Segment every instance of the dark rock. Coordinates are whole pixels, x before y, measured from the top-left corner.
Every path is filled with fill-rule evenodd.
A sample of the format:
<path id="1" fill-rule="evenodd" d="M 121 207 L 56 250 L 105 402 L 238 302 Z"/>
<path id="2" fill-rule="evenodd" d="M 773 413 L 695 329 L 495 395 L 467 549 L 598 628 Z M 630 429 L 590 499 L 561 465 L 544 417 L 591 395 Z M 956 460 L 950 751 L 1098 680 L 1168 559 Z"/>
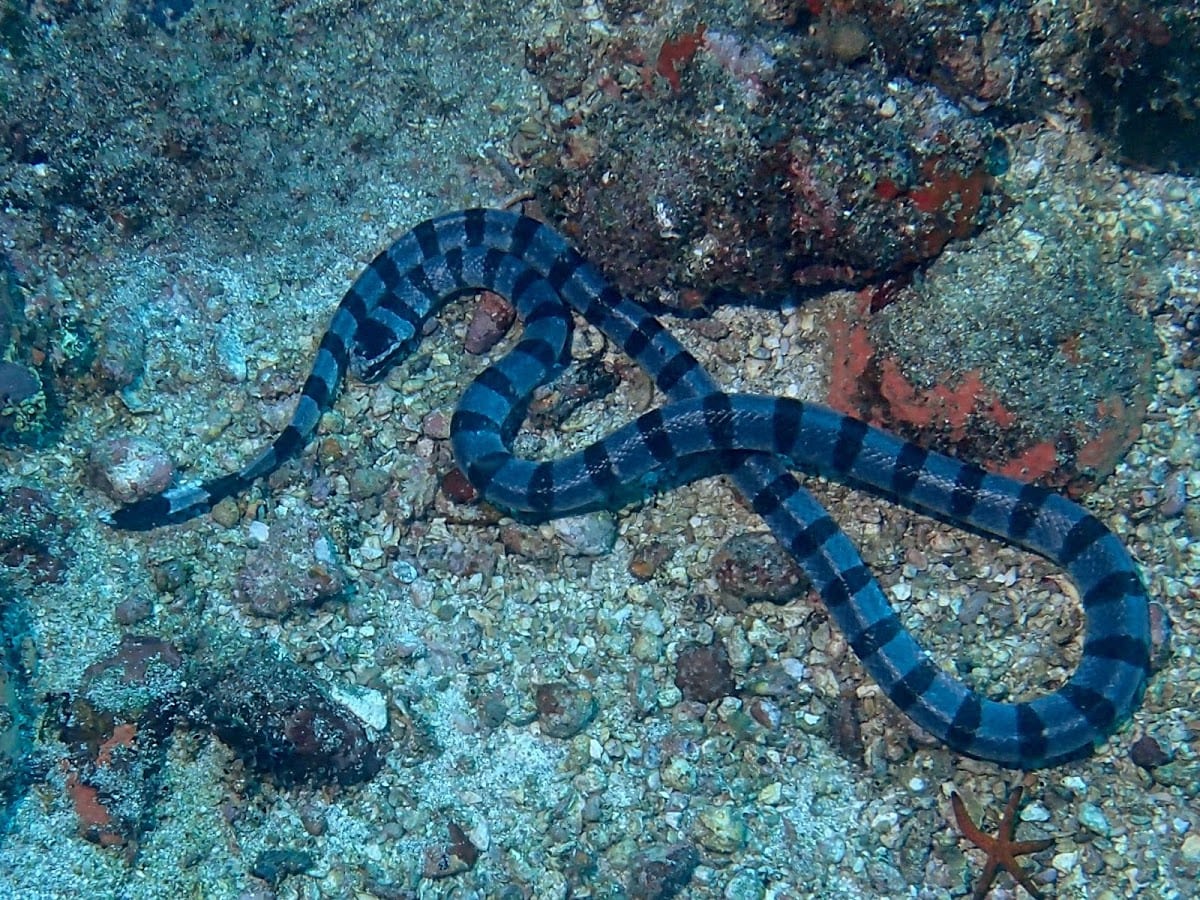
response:
<path id="1" fill-rule="evenodd" d="M 632 863 L 627 885 L 631 900 L 671 900 L 686 888 L 701 858 L 695 847 L 689 844 L 681 844 L 668 848 L 654 848 L 639 855 Z"/>
<path id="2" fill-rule="evenodd" d="M 284 849 L 275 849 L 261 852 L 256 859 L 250 873 L 267 882 L 272 888 L 276 887 L 287 877 L 308 872 L 315 865 L 312 855 L 303 851 Z"/>
<path id="3" fill-rule="evenodd" d="M 709 645 L 691 644 L 680 651 L 676 665 L 675 684 L 681 691 L 685 699 L 706 703 L 732 694 L 735 688 L 730 661 L 724 645 L 718 641 Z"/>
<path id="4" fill-rule="evenodd" d="M 1155 170 L 1194 175 L 1200 172 L 1200 120 L 1195 113 L 1200 100 L 1200 61 L 1195 50 L 1200 41 L 1200 23 L 1194 3 L 1175 0 L 1130 0 L 1100 5 L 1109 9 L 1102 14 L 1092 35 L 1088 82 L 1085 89 L 1096 129 L 1114 143 L 1119 154 L 1129 162 Z"/>
<path id="5" fill-rule="evenodd" d="M 65 539 L 68 523 L 60 517 L 48 492 L 30 485 L 19 485 L 6 490 L 0 490 L 0 567 L 7 567 L 22 572 L 36 584 L 55 583 L 62 580 L 73 557 Z"/>
<path id="6" fill-rule="evenodd" d="M 598 705 L 591 691 L 562 682 L 554 682 L 536 686 L 535 701 L 542 733 L 555 738 L 570 738 L 581 732 L 594 718 L 598 710 Z"/>
<path id="7" fill-rule="evenodd" d="M 127 858 L 132 858 L 145 834 L 155 824 L 154 805 L 161 786 L 160 779 L 174 718 L 162 713 L 167 696 L 178 690 L 179 682 L 168 679 L 161 690 L 144 667 L 150 647 L 170 647 L 154 638 L 133 639 L 128 646 L 136 648 L 129 670 L 122 667 L 120 651 L 86 669 L 82 688 L 74 696 L 59 696 L 44 721 L 57 731 L 59 740 L 70 750 L 64 762 L 66 794 L 75 810 L 80 836 L 103 847 L 123 848 Z"/>
<path id="8" fill-rule="evenodd" d="M 1170 761 L 1172 757 L 1161 745 L 1157 739 L 1150 735 L 1146 734 L 1137 739 L 1130 748 L 1129 755 L 1131 760 L 1140 767 L 1150 769 L 1160 766 Z"/>
<path id="9" fill-rule="evenodd" d="M 741 534 L 728 539 L 713 557 L 711 563 L 713 574 L 721 589 L 726 605 L 738 612 L 749 603 L 763 601 L 782 604 L 794 599 L 809 586 L 808 579 L 793 557 L 772 538 L 762 535 Z"/>
<path id="10" fill-rule="evenodd" d="M 104 732 L 108 722 L 127 722 L 135 725 L 144 735 L 161 730 L 169 733 L 175 722 L 175 707 L 189 679 L 185 658 L 173 644 L 156 636 L 125 634 L 114 651 L 87 666 L 73 698 L 74 715 L 84 733 L 89 727 Z"/>
<path id="11" fill-rule="evenodd" d="M 566 121 L 552 137 L 567 152 L 553 155 L 541 174 L 539 199 L 588 258 L 598 262 L 622 292 L 692 309 L 710 291 L 780 296 L 819 285 L 856 285 L 911 270 L 937 255 L 948 242 L 969 236 L 997 215 L 995 131 L 990 123 L 966 113 L 935 88 L 888 75 L 874 66 L 845 67 L 832 60 L 815 36 L 765 28 L 743 32 L 700 28 L 664 45 L 657 69 L 664 83 L 622 86 L 608 103 Z"/>
<path id="12" fill-rule="evenodd" d="M 123 847 L 131 859 L 141 839 L 154 822 L 153 806 L 160 787 L 160 775 L 165 759 L 165 746 L 160 737 L 132 722 L 122 722 L 115 725 L 98 745 L 94 753 L 76 752 L 69 761 L 66 781 L 67 791 L 76 811 L 81 837 L 104 847 Z"/>
<path id="13" fill-rule="evenodd" d="M 881 3 L 874 0 L 851 0 L 825 15 L 814 27 L 815 38 L 833 54 L 845 30 L 860 29 L 871 38 L 871 49 L 914 80 L 932 83 L 951 97 L 975 109 L 991 108 L 1025 118 L 1045 103 L 1044 69 L 1040 59 L 1047 54 L 1044 37 L 1034 37 L 1030 7 L 1025 2 L 992 4 L 985 8 L 961 4 L 909 4 Z"/>
<path id="14" fill-rule="evenodd" d="M 43 391 L 41 379 L 35 371 L 21 364 L 0 360 L 0 440 L 21 440 L 42 428 L 46 407 L 46 399 Z"/>
<path id="15" fill-rule="evenodd" d="M 1151 325 L 1126 306 L 1127 279 L 1121 268 L 1104 261 L 1098 250 L 1105 240 L 1088 222 L 1058 211 L 1022 206 L 972 243 L 931 263 L 923 278 L 900 290 L 884 307 L 830 322 L 832 351 L 828 405 L 923 445 L 1023 481 L 1033 481 L 1078 494 L 1093 488 L 1108 475 L 1139 433 L 1153 389 L 1153 362 L 1159 350 Z"/>
<path id="16" fill-rule="evenodd" d="M 0 422 L 14 414 L 10 410 L 38 394 L 41 388 L 39 379 L 35 373 L 21 365 L 5 361 L 0 361 Z"/>
<path id="17" fill-rule="evenodd" d="M 370 738 L 361 722 L 349 711 L 332 700 L 323 684 L 313 674 L 289 661 L 263 658 L 249 654 L 217 671 L 207 672 L 192 698 L 193 716 L 206 724 L 251 768 L 282 785 L 338 783 L 347 784 L 365 781 L 377 773 L 383 764 L 382 747 Z"/>

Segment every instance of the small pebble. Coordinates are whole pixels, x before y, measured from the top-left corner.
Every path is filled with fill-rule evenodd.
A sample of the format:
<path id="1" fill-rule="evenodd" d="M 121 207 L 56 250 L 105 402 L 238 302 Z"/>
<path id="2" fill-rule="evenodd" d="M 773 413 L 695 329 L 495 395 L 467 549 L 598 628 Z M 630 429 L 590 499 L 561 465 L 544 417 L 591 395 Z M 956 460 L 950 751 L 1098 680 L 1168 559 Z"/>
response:
<path id="1" fill-rule="evenodd" d="M 215 522 L 225 528 L 232 528 L 240 521 L 241 513 L 237 501 L 232 498 L 225 498 L 213 507 L 211 515 Z"/>
<path id="2" fill-rule="evenodd" d="M 1051 814 L 1047 808 L 1039 802 L 1034 802 L 1024 807 L 1020 812 L 1019 819 L 1025 822 L 1045 822 L 1050 820 Z"/>
<path id="3" fill-rule="evenodd" d="M 537 686 L 535 693 L 535 702 L 538 712 L 538 719 L 543 733 L 555 738 L 570 738 L 581 732 L 592 720 L 598 711 L 598 705 L 592 692 L 584 688 L 577 688 L 564 682 L 553 682 Z"/>
<path id="4" fill-rule="evenodd" d="M 776 704 L 764 698 L 755 698 L 750 702 L 748 709 L 750 716 L 763 727 L 770 731 L 777 731 L 782 723 L 782 712 Z"/>
<path id="5" fill-rule="evenodd" d="M 476 355 L 485 353 L 497 344 L 504 336 L 515 320 L 516 312 L 511 303 L 500 295 L 490 291 L 481 291 L 479 301 L 467 330 L 464 346 L 467 352 Z"/>
<path id="6" fill-rule="evenodd" d="M 1180 850 L 1181 854 L 1183 860 L 1190 865 L 1200 865 L 1200 835 L 1196 834 L 1192 834 L 1183 840 Z"/>
<path id="7" fill-rule="evenodd" d="M 611 551 L 617 538 L 617 526 L 615 518 L 611 513 L 602 510 L 580 515 L 564 517 L 553 521 L 553 529 L 565 546 L 565 550 L 569 555 L 586 556 L 602 556 Z"/>
<path id="8" fill-rule="evenodd" d="M 417 580 L 419 573 L 416 567 L 410 562 L 406 560 L 400 559 L 392 563 L 390 570 L 392 576 L 399 582 L 403 584 L 411 584 Z"/>
<path id="9" fill-rule="evenodd" d="M 1170 756 L 1163 748 L 1157 739 L 1147 734 L 1137 739 L 1130 748 L 1130 759 L 1138 766 L 1147 769 L 1153 768 L 1164 764 L 1170 760 Z"/>
<path id="10" fill-rule="evenodd" d="M 389 470 L 370 467 L 365 467 L 357 470 L 349 475 L 349 483 L 351 498 L 358 502 L 382 495 L 391 484 L 391 474 Z"/>
<path id="11" fill-rule="evenodd" d="M 734 874 L 727 883 L 723 895 L 726 900 L 763 900 L 765 893 L 762 876 L 759 872 L 749 869 L 742 869 Z"/>
<path id="12" fill-rule="evenodd" d="M 1068 851 L 1055 854 L 1052 860 L 1052 864 L 1053 868 L 1064 875 L 1069 875 L 1075 871 L 1079 863 L 1079 859 L 1080 855 L 1078 851 Z"/>
<path id="13" fill-rule="evenodd" d="M 712 851 L 720 853 L 736 853 L 744 848 L 748 840 L 748 828 L 740 813 L 729 806 L 707 806 L 701 809 L 695 820 L 695 838 L 701 845 Z"/>
<path id="14" fill-rule="evenodd" d="M 722 642 L 707 645 L 692 644 L 681 650 L 678 656 L 674 681 L 686 699 L 706 703 L 732 694 L 735 687 L 729 658 Z"/>
<path id="15" fill-rule="evenodd" d="M 250 541 L 256 544 L 262 544 L 267 542 L 270 536 L 270 531 L 269 527 L 265 522 L 257 521 L 252 521 L 247 528 L 247 535 Z"/>
<path id="16" fill-rule="evenodd" d="M 306 852 L 282 849 L 262 851 L 256 859 L 251 871 L 254 876 L 264 880 L 274 888 L 288 876 L 304 873 L 313 867 L 314 863 L 312 856 Z"/>
<path id="17" fill-rule="evenodd" d="M 975 624 L 987 605 L 993 599 L 993 595 L 987 592 L 978 590 L 971 592 L 963 603 L 958 615 L 958 619 L 961 624 L 968 625 Z"/>
<path id="18" fill-rule="evenodd" d="M 443 410 L 434 410 L 424 417 L 421 423 L 421 432 L 426 437 L 437 440 L 444 440 L 450 437 L 450 420 Z"/>
<path id="19" fill-rule="evenodd" d="M 783 797 L 783 788 L 780 782 L 772 782 L 759 790 L 756 798 L 758 802 L 771 806 L 779 804 Z"/>
<path id="20" fill-rule="evenodd" d="M 479 855 L 479 848 L 475 846 L 460 826 L 454 822 L 448 822 L 449 843 L 442 847 L 427 848 L 422 873 L 424 877 L 432 879 L 448 877 L 470 870 L 475 864 Z"/>
<path id="21" fill-rule="evenodd" d="M 309 801 L 299 808 L 299 815 L 301 823 L 308 834 L 315 836 L 321 836 L 327 831 L 328 825 L 325 808 L 316 801 Z"/>
<path id="22" fill-rule="evenodd" d="M 666 632 L 666 627 L 659 612 L 654 609 L 649 609 L 644 615 L 642 623 L 642 630 L 650 634 L 661 637 Z"/>
<path id="23" fill-rule="evenodd" d="M 631 649 L 632 656 L 639 661 L 651 663 L 657 662 L 661 658 L 663 646 L 661 639 L 657 636 L 643 630 L 638 632 L 634 639 Z"/>
<path id="24" fill-rule="evenodd" d="M 663 763 L 660 773 L 663 784 L 669 788 L 685 793 L 690 793 L 695 790 L 698 784 L 699 776 L 694 765 L 688 760 L 681 756 L 672 756 Z"/>
<path id="25" fill-rule="evenodd" d="M 655 540 L 639 546 L 635 551 L 628 567 L 630 574 L 641 581 L 649 581 L 660 568 L 670 557 L 673 551 L 665 542 Z"/>
<path id="26" fill-rule="evenodd" d="M 174 472 L 173 464 L 165 450 L 155 442 L 136 436 L 127 436 L 102 440 L 93 445 L 90 451 L 87 467 L 88 482 L 112 499 L 122 503 L 127 503 L 162 491 L 170 486 Z"/>
<path id="27" fill-rule="evenodd" d="M 450 500 L 457 503 L 472 503 L 478 498 L 478 493 L 461 470 L 456 467 L 446 473 L 441 482 L 442 493 Z"/>
<path id="28" fill-rule="evenodd" d="M 168 559 L 153 566 L 151 572 L 155 588 L 160 594 L 169 594 L 179 591 L 191 580 L 192 568 L 187 562 L 177 559 Z"/>
<path id="29" fill-rule="evenodd" d="M 774 539 L 759 535 L 743 534 L 729 539 L 712 558 L 711 566 L 714 577 L 720 586 L 723 600 L 734 611 L 740 611 L 748 603 L 763 601 L 781 604 L 799 595 L 809 584 L 807 577 L 792 557 Z"/>
<path id="30" fill-rule="evenodd" d="M 1096 834 L 1105 837 L 1111 835 L 1111 827 L 1101 809 L 1095 803 L 1085 802 L 1080 807 L 1078 818 L 1081 825 Z"/>
<path id="31" fill-rule="evenodd" d="M 668 847 L 651 847 L 639 853 L 629 864 L 628 884 L 630 897 L 646 900 L 667 900 L 684 894 L 680 893 L 687 887 L 700 860 L 699 852 L 691 844 L 678 844 Z"/>
<path id="32" fill-rule="evenodd" d="M 131 597 L 124 600 L 117 605 L 114 610 L 114 618 L 117 623 L 124 626 L 130 626 L 144 621 L 149 618 L 152 612 L 151 604 L 145 598 L 137 597 Z"/>
<path id="33" fill-rule="evenodd" d="M 1186 491 L 1187 481 L 1185 473 L 1181 470 L 1175 470 L 1167 478 L 1163 485 L 1162 498 L 1159 504 L 1159 511 L 1164 517 L 1172 518 L 1181 514 L 1187 506 L 1187 495 Z"/>
<path id="34" fill-rule="evenodd" d="M 380 692 L 361 685 L 343 685 L 334 683 L 329 685 L 329 693 L 333 700 L 340 704 L 377 732 L 386 732 L 388 720 L 387 700 Z"/>

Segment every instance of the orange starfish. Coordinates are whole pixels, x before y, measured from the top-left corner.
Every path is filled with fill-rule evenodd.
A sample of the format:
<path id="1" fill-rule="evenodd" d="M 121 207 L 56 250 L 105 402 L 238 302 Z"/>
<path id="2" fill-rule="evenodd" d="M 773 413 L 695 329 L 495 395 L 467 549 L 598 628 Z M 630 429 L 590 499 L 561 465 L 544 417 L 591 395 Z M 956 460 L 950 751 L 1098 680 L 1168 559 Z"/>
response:
<path id="1" fill-rule="evenodd" d="M 973 895 L 973 900 L 983 900 L 999 870 L 1003 867 L 1036 900 L 1042 900 L 1043 894 L 1035 887 L 1029 874 L 1017 861 L 1016 857 L 1046 849 L 1054 844 L 1054 839 L 1044 839 L 1025 841 L 1014 841 L 1017 819 L 1017 813 L 1023 793 L 1023 786 L 1017 786 L 1012 791 L 994 837 L 981 831 L 969 817 L 962 799 L 957 792 L 952 792 L 950 799 L 958 826 L 964 835 L 988 855 L 984 868 Z"/>

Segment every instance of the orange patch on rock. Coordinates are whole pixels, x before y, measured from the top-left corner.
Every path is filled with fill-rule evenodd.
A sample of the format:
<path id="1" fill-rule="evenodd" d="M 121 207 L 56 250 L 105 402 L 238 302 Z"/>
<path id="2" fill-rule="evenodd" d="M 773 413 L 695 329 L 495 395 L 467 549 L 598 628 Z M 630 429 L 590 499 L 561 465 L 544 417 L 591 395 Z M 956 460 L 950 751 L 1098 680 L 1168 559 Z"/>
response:
<path id="1" fill-rule="evenodd" d="M 888 178 L 880 178 L 875 183 L 874 188 L 876 195 L 881 199 L 887 201 L 893 200 L 900 196 L 904 193 L 903 189 L 892 179 Z"/>
<path id="2" fill-rule="evenodd" d="M 66 788 L 79 821 L 79 832 L 85 839 L 106 847 L 125 843 L 125 838 L 113 829 L 113 821 L 111 815 L 101 800 L 97 788 L 80 780 L 77 772 L 71 772 L 67 777 Z"/>
<path id="3" fill-rule="evenodd" d="M 937 255 L 951 238 L 966 238 L 975 230 L 984 195 L 991 189 L 995 179 L 982 168 L 977 168 L 966 175 L 944 168 L 942 158 L 936 157 L 923 161 L 921 172 L 924 183 L 908 192 L 908 197 L 921 212 L 935 217 L 937 224 L 924 235 L 922 250 L 929 256 Z"/>
<path id="4" fill-rule="evenodd" d="M 1076 459 L 1081 467 L 1092 469 L 1101 477 L 1112 471 L 1123 452 L 1138 436 L 1146 411 L 1146 398 L 1140 398 L 1130 404 L 1117 394 L 1097 404 L 1098 425 L 1103 428 L 1079 448 Z"/>
<path id="5" fill-rule="evenodd" d="M 956 383 L 943 382 L 926 389 L 915 386 L 903 371 L 899 360 L 892 357 L 879 359 L 865 323 L 837 318 L 829 324 L 832 353 L 828 404 L 839 411 L 865 420 L 874 426 L 889 429 L 914 429 L 939 435 L 951 445 L 969 441 L 972 426 L 986 419 L 1007 432 L 1016 426 L 1018 417 L 985 382 L 980 370 L 970 370 L 957 376 Z M 980 461 L 995 471 L 1027 480 L 1046 477 L 1058 469 L 1055 443 L 1049 441 L 1026 450 L 1015 459 L 999 458 Z"/>
<path id="6" fill-rule="evenodd" d="M 666 79 L 675 93 L 681 89 L 680 75 L 677 66 L 690 60 L 701 46 L 706 27 L 701 23 L 694 32 L 682 34 L 679 38 L 665 42 L 660 50 L 656 61 L 655 72 Z"/>
<path id="7" fill-rule="evenodd" d="M 998 473 L 1017 480 L 1028 482 L 1047 478 L 1056 472 L 1059 466 L 1056 447 L 1049 441 L 1044 441 L 1031 447 L 1006 463 L 993 469 Z"/>
<path id="8" fill-rule="evenodd" d="M 1008 429 L 1014 426 L 1017 421 L 1017 416 L 1002 403 L 998 396 L 995 396 L 987 408 L 987 415 L 1002 428 Z"/>
<path id="9" fill-rule="evenodd" d="M 874 353 L 866 328 L 858 324 L 851 324 L 839 318 L 830 322 L 828 328 L 832 351 L 831 369 L 828 402 L 836 410 L 851 415 L 861 416 L 861 380 L 866 373 Z"/>
<path id="10" fill-rule="evenodd" d="M 133 748 L 138 726 L 134 723 L 123 723 L 115 726 L 112 735 L 100 744 L 96 760 L 97 765 L 102 767 L 111 764 L 113 750 L 118 747 L 124 747 Z"/>
<path id="11" fill-rule="evenodd" d="M 121 833 L 100 796 L 98 788 L 82 780 L 78 771 L 69 771 L 66 781 L 66 790 L 78 817 L 80 834 L 86 839 L 105 847 L 121 845 L 127 843 L 128 837 Z M 99 745 L 95 761 L 97 769 L 111 765 L 113 752 L 118 747 L 134 747 L 137 727 L 133 722 L 115 726 L 112 734 Z M 70 764 L 64 761 L 63 766 L 67 768 Z"/>
<path id="12" fill-rule="evenodd" d="M 1146 414 L 1147 398 L 1140 395 L 1128 400 L 1116 394 L 1097 404 L 1095 415 L 1085 420 L 1064 422 L 1055 433 L 1032 436 L 1019 429 L 1020 417 L 1005 405 L 995 390 L 987 386 L 979 369 L 944 377 L 930 388 L 920 388 L 910 381 L 897 357 L 883 357 L 873 345 L 867 324 L 869 293 L 860 291 L 861 309 L 832 321 L 828 327 L 831 345 L 830 380 L 827 403 L 836 410 L 861 419 L 877 427 L 911 433 L 915 430 L 951 452 L 963 452 L 990 470 L 1022 481 L 1035 481 L 1065 490 L 1074 497 L 1087 492 L 1114 469 L 1122 454 L 1137 437 Z M 972 431 L 982 425 L 990 435 L 998 428 L 1002 433 L 997 441 L 982 442 Z"/>
<path id="13" fill-rule="evenodd" d="M 880 392 L 888 404 L 892 419 L 918 428 L 937 427 L 945 430 L 952 441 L 961 441 L 966 437 L 971 418 L 978 415 L 1011 424 L 1013 417 L 996 396 L 984 383 L 978 369 L 964 372 L 955 387 L 941 382 L 928 389 L 919 389 L 910 382 L 901 370 L 897 360 L 888 358 L 880 363 Z"/>

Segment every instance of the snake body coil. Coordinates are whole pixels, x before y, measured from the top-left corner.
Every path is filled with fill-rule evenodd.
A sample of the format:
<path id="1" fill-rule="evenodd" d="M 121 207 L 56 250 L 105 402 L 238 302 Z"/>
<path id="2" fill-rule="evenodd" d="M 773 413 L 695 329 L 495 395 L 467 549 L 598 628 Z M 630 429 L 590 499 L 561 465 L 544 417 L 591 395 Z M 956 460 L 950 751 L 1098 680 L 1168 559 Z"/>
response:
<path id="1" fill-rule="evenodd" d="M 1053 765 L 1090 753 L 1141 701 L 1149 667 L 1150 635 L 1147 594 L 1133 562 L 1119 540 L 1089 512 L 1053 492 L 1005 478 L 922 448 L 821 406 L 768 396 L 726 394 L 650 312 L 622 296 L 550 227 L 515 213 L 472 209 L 423 222 L 377 257 L 346 292 L 323 339 L 291 422 L 269 447 L 243 469 L 200 484 L 177 487 L 118 509 L 110 521 L 122 529 L 145 529 L 193 517 L 269 474 L 307 445 L 348 368 L 365 381 L 377 378 L 417 346 L 424 322 L 457 293 L 489 289 L 510 298 L 524 322 L 523 338 L 511 352 L 480 374 L 464 393 L 452 421 L 451 437 L 458 464 L 485 498 L 510 511 L 551 517 L 620 504 L 630 496 L 710 472 L 724 471 L 804 569 L 859 659 L 893 704 L 956 751 L 1025 770 Z M 938 668 L 902 624 L 852 543 L 788 469 L 789 464 L 861 483 L 897 500 L 1025 547 L 1063 567 L 1078 585 L 1086 618 L 1082 657 L 1070 679 L 1056 690 L 1026 702 L 989 701 Z M 669 401 L 579 452 L 557 461 L 533 462 L 514 457 L 510 448 L 533 390 L 559 373 L 567 361 L 573 308 L 643 366 Z"/>

